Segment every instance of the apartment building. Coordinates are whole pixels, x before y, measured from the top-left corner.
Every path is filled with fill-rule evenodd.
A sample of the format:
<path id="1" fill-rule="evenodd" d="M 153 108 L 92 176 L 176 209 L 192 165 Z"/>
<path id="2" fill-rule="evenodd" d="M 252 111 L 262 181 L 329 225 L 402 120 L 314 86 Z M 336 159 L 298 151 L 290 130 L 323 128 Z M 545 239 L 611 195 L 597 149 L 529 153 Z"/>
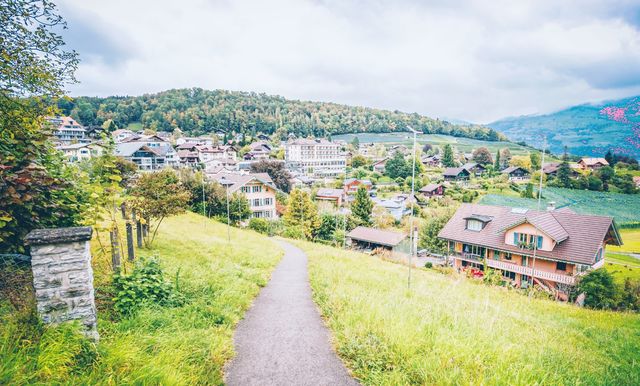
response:
<path id="1" fill-rule="evenodd" d="M 64 144 L 83 142 L 88 142 L 90 141 L 88 137 L 86 128 L 72 118 L 64 116 L 66 117 L 51 117 L 46 119 L 54 128 L 54 135 L 58 141 Z"/>
<path id="2" fill-rule="evenodd" d="M 306 176 L 315 177 L 335 177 L 346 172 L 346 155 L 342 153 L 341 145 L 322 139 L 294 139 L 286 143 L 285 148 L 285 156 L 286 166 L 290 171 L 299 173 Z"/>

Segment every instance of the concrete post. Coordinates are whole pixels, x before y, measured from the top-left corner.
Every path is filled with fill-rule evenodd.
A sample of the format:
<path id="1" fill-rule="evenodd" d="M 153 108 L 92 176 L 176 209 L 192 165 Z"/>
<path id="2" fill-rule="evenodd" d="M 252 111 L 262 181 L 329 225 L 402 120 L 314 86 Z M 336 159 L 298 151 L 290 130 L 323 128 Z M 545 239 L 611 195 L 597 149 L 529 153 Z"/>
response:
<path id="1" fill-rule="evenodd" d="M 26 237 L 26 241 L 31 247 L 31 262 L 38 313 L 45 323 L 59 323 L 72 320 L 79 320 L 85 328 L 85 334 L 94 340 L 98 340 L 97 325 L 97 316 L 94 297 L 93 276 L 91 264 L 90 241 L 92 233 L 92 227 L 77 227 L 73 228 L 39 229 L 31 231 Z"/>

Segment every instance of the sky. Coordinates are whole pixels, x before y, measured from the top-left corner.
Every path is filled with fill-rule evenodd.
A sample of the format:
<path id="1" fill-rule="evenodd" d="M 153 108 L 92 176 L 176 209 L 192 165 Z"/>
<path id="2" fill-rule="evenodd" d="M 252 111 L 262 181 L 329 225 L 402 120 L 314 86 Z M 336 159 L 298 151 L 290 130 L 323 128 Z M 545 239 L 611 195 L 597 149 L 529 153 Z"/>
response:
<path id="1" fill-rule="evenodd" d="M 175 88 L 194 87 L 262 92 L 297 99 L 332 102 L 418 113 L 434 117 L 484 123 L 510 116 L 547 113 L 576 104 L 640 95 L 640 0 L 570 0 L 438 0 L 428 1 L 406 0 L 179 0 L 57 0 L 58 5 L 69 26 L 62 34 L 69 47 L 78 51 L 81 61 L 76 76 L 81 83 L 69 86 L 71 96 L 139 95 Z"/>

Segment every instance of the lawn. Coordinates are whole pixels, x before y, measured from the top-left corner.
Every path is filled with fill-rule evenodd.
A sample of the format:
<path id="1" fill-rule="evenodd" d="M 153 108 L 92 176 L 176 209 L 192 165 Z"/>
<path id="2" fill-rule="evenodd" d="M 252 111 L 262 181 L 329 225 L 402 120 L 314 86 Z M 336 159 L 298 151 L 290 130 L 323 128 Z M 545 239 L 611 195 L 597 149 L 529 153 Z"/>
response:
<path id="1" fill-rule="evenodd" d="M 623 284 L 626 278 L 640 280 L 640 260 L 627 255 L 607 252 L 605 260 L 605 267 L 614 277 L 619 282 Z"/>
<path id="2" fill-rule="evenodd" d="M 639 227 L 634 229 L 622 229 L 620 233 L 623 241 L 623 245 L 618 247 L 619 246 L 608 246 L 607 250 L 611 252 L 619 252 L 636 253 L 640 254 L 640 231 Z M 640 260 L 637 261 L 640 263 Z"/>
<path id="3" fill-rule="evenodd" d="M 513 155 L 521 155 L 528 154 L 531 149 L 512 142 L 490 141 L 485 141 L 462 137 L 457 137 L 438 134 L 421 134 L 416 137 L 421 146 L 428 143 L 432 145 L 444 146 L 445 144 L 449 144 L 460 151 L 469 153 L 479 147 L 487 147 L 494 156 L 498 149 L 508 148 Z M 383 143 L 388 145 L 401 144 L 411 144 L 413 139 L 411 133 L 402 132 L 400 133 L 369 133 L 347 134 L 338 135 L 331 137 L 335 140 L 343 140 L 349 143 L 357 136 L 360 144 L 371 143 Z"/>
<path id="4" fill-rule="evenodd" d="M 640 222 L 640 194 L 632 195 L 616 193 L 567 189 L 550 187 L 543 188 L 543 197 L 541 205 L 541 209 L 545 209 L 548 202 L 554 201 L 557 208 L 568 207 L 577 213 L 607 216 L 614 217 L 618 225 L 636 222 Z M 509 193 L 509 195 L 501 194 L 488 194 L 481 198 L 479 203 L 489 205 L 498 205 L 536 209 L 538 200 L 534 199 L 516 197 Z"/>
<path id="5" fill-rule="evenodd" d="M 500 288 L 493 288 L 471 282 L 467 279 L 443 275 L 434 271 L 414 270 L 411 290 L 407 291 L 407 268 L 364 255 L 309 243 L 296 242 L 309 256 L 310 280 L 316 302 L 333 333 L 336 350 L 356 377 L 365 385 L 446 384 L 548 384 L 591 384 L 640 385 L 640 315 L 587 310 L 570 305 L 529 298 Z"/>
<path id="6" fill-rule="evenodd" d="M 222 384 L 222 367 L 234 354 L 232 338 L 233 329 L 260 290 L 268 281 L 271 272 L 281 257 L 281 249 L 268 239 L 251 231 L 231 229 L 231 245 L 226 242 L 226 226 L 193 214 L 187 214 L 165 220 L 160 229 L 153 250 L 139 250 L 142 256 L 157 256 L 173 285 L 178 278 L 180 291 L 186 300 L 183 306 L 175 307 L 148 306 L 132 317 L 117 318 L 110 309 L 110 293 L 104 283 L 108 277 L 109 257 L 94 252 L 94 269 L 96 273 L 100 342 L 97 348 L 97 357 L 88 364 L 73 360 L 67 363 L 64 371 L 42 372 L 40 360 L 45 350 L 35 342 L 16 341 L 10 334 L 0 328 L 0 338 L 3 347 L 0 351 L 0 362 L 9 364 L 0 366 L 0 384 L 62 383 L 73 384 Z M 97 240 L 94 240 L 93 250 L 98 251 Z M 9 316 L 0 313 L 0 318 Z M 14 326 L 24 327 L 16 322 Z"/>
<path id="7" fill-rule="evenodd" d="M 141 122 L 130 122 L 126 128 L 127 129 L 136 132 L 142 132 L 143 130 L 143 126 Z"/>

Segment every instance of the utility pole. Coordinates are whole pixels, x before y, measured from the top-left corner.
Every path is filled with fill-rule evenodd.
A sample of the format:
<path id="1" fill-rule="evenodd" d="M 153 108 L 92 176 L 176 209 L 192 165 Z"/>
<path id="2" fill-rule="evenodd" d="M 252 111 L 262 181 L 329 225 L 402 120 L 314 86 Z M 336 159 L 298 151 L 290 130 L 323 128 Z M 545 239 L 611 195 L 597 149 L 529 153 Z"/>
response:
<path id="1" fill-rule="evenodd" d="M 541 161 L 540 169 L 539 186 L 537 201 L 537 210 L 540 211 L 541 209 L 542 185 L 543 181 L 544 169 L 544 163 L 547 141 L 545 135 L 543 138 L 543 145 Z M 531 285 L 532 289 L 534 285 L 535 264 L 536 262 L 538 238 L 539 237 L 537 228 L 536 226 L 534 245 L 532 266 Z"/>
<path id="2" fill-rule="evenodd" d="M 408 288 L 411 288 L 412 259 L 415 250 L 415 234 L 413 225 L 414 219 L 414 202 L 415 180 L 416 154 L 416 150 L 417 132 L 412 128 L 408 126 L 409 130 L 413 133 L 413 152 L 412 169 L 412 173 L 411 194 L 409 198 L 411 201 L 411 208 L 409 228 L 410 236 L 410 243 L 411 241 L 409 260 L 408 283 Z"/>

